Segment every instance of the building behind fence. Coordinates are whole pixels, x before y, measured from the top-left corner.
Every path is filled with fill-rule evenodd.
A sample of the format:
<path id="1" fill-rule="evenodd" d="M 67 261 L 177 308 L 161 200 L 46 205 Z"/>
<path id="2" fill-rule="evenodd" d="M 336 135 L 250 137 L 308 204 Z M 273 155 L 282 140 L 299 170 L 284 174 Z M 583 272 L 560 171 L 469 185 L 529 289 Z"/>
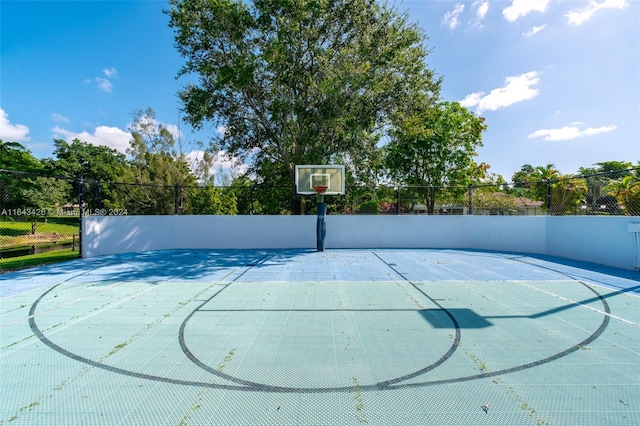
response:
<path id="1" fill-rule="evenodd" d="M 303 214 L 315 214 L 315 198 L 296 196 L 293 187 L 280 187 L 261 184 L 248 184 L 225 186 L 190 186 L 103 182 L 81 178 L 69 179 L 16 171 L 0 170 L 0 259 L 29 255 L 41 255 L 58 250 L 66 250 L 76 254 L 80 240 L 79 223 L 82 216 L 153 215 L 290 215 L 292 203 L 298 202 Z M 621 215 L 640 216 L 640 167 L 627 170 L 543 181 L 516 182 L 505 184 L 483 184 L 464 187 L 435 187 L 396 185 L 380 185 L 376 187 L 346 186 L 346 194 L 326 197 L 330 214 L 447 215 Z"/>

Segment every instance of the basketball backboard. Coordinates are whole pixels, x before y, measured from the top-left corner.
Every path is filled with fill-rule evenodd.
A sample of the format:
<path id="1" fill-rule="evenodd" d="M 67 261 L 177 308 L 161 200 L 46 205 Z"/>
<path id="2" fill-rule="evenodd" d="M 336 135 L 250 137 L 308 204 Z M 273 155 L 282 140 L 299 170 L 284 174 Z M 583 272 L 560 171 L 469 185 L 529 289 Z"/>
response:
<path id="1" fill-rule="evenodd" d="M 301 195 L 314 195 L 318 191 L 313 187 L 327 187 L 323 195 L 336 195 L 345 193 L 345 180 L 344 176 L 345 172 L 344 165 L 295 165 L 295 176 L 296 192 Z"/>

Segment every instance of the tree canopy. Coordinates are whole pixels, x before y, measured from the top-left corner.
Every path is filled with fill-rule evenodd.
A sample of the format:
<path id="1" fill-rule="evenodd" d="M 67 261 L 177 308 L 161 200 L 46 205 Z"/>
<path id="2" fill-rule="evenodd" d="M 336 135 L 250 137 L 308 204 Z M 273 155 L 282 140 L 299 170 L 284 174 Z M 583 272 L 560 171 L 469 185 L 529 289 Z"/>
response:
<path id="1" fill-rule="evenodd" d="M 20 143 L 13 141 L 5 142 L 0 138 L 0 170 L 11 170 L 23 172 L 26 174 L 35 173 L 42 170 L 42 163 L 36 158 Z M 35 189 L 35 182 L 26 175 L 4 174 L 0 172 L 0 204 L 5 208 L 23 208 L 26 206 L 30 206 L 29 201 L 25 195 L 25 191 Z"/>
<path id="2" fill-rule="evenodd" d="M 365 172 L 369 167 L 356 167 L 376 159 L 376 146 L 382 132 L 398 112 L 437 98 L 441 81 L 424 65 L 427 52 L 424 43 L 426 36 L 417 26 L 407 22 L 407 17 L 385 3 L 369 0 L 256 0 L 249 2 L 238 0 L 171 0 L 167 13 L 175 33 L 176 47 L 186 61 L 178 75 L 195 75 L 197 79 L 187 84 L 179 93 L 188 122 L 198 128 L 210 122 L 220 130 L 220 146 L 231 155 L 252 158 L 253 172 L 264 181 L 293 189 L 295 164 L 354 163 L 352 170 Z M 293 196 L 292 211 L 299 213 L 299 202 Z"/>
<path id="3" fill-rule="evenodd" d="M 485 172 L 473 160 L 476 154 L 476 148 L 482 145 L 482 133 L 486 128 L 484 118 L 476 116 L 456 102 L 441 102 L 436 106 L 423 109 L 411 115 L 394 131 L 392 140 L 386 147 L 386 165 L 391 179 L 399 184 L 412 186 L 431 215 L 434 211 L 436 198 L 447 192 L 454 197 L 464 193 L 466 186 Z"/>

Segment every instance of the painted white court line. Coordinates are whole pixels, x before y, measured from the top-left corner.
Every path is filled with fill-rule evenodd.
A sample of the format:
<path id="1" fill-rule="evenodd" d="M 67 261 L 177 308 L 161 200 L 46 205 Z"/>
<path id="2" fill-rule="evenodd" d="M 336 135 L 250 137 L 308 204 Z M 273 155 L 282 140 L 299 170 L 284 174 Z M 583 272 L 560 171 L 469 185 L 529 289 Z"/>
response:
<path id="1" fill-rule="evenodd" d="M 565 297 L 530 285 L 522 281 L 514 281 L 513 282 L 525 287 L 538 291 L 576 305 L 590 310 L 609 317 L 623 322 L 636 327 L 640 327 L 640 324 L 612 314 L 599 309 L 594 308 L 574 300 Z"/>

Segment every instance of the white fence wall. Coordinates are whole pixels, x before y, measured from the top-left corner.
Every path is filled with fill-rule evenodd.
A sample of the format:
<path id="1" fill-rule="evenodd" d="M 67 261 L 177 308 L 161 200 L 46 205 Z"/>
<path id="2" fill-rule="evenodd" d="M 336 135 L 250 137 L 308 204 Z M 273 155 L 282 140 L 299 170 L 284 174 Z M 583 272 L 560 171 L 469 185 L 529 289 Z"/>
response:
<path id="1" fill-rule="evenodd" d="M 328 215 L 327 220 L 326 248 L 447 248 L 478 249 L 550 255 L 629 269 L 639 268 L 640 223 L 640 217 L 521 216 L 432 216 L 404 215 L 396 216 L 360 215 L 354 216 Z M 316 216 L 176 216 L 92 216 L 83 218 L 83 258 L 109 254 L 167 249 L 273 248 L 316 248 L 315 230 Z"/>
<path id="2" fill-rule="evenodd" d="M 565 217 L 547 217 L 547 242 L 546 253 L 550 255 L 580 260 L 627 269 L 640 269 L 640 217 L 601 217 L 563 216 Z"/>

